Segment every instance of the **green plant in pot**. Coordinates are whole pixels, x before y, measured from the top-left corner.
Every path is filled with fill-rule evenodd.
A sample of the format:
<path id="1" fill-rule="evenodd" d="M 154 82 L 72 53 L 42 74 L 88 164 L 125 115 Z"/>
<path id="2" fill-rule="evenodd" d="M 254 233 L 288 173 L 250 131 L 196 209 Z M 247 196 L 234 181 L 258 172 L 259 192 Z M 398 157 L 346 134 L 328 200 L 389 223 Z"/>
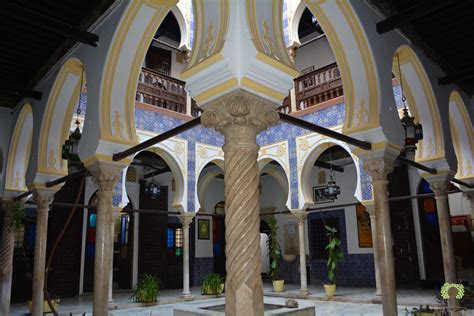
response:
<path id="1" fill-rule="evenodd" d="M 220 274 L 215 273 L 211 273 L 206 276 L 203 281 L 201 288 L 201 293 L 207 295 L 214 295 L 219 296 L 219 294 L 223 293 L 224 289 L 224 278 L 219 275 Z"/>
<path id="2" fill-rule="evenodd" d="M 160 288 L 160 284 L 159 279 L 155 275 L 149 274 L 143 274 L 141 278 L 138 283 L 133 290 L 133 293 L 131 297 L 135 302 L 141 302 L 149 304 L 157 302 Z"/>
<path id="3" fill-rule="evenodd" d="M 281 248 L 279 243 L 277 239 L 277 232 L 279 227 L 278 226 L 276 218 L 272 217 L 267 221 L 270 231 L 269 237 L 267 241 L 268 253 L 270 260 L 270 273 L 273 283 L 273 287 L 275 292 L 283 292 L 284 288 L 284 281 L 280 277 L 280 263 L 279 261 L 281 257 Z"/>
<path id="4" fill-rule="evenodd" d="M 344 256 L 341 246 L 341 242 L 337 235 L 337 229 L 333 227 L 325 226 L 326 234 L 328 238 L 328 243 L 325 248 L 328 253 L 327 266 L 327 270 L 328 284 L 325 284 L 324 287 L 327 295 L 330 299 L 335 294 L 336 290 L 336 280 L 337 266 L 340 261 L 343 260 Z"/>

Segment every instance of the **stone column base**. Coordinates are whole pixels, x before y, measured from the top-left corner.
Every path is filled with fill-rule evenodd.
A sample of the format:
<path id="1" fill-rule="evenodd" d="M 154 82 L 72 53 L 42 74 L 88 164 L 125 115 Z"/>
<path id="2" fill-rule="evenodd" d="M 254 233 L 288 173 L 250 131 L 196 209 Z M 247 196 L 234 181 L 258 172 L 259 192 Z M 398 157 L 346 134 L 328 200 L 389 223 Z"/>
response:
<path id="1" fill-rule="evenodd" d="M 186 301 L 190 301 L 194 300 L 194 296 L 190 293 L 184 293 L 181 295 L 181 299 L 182 298 Z"/>

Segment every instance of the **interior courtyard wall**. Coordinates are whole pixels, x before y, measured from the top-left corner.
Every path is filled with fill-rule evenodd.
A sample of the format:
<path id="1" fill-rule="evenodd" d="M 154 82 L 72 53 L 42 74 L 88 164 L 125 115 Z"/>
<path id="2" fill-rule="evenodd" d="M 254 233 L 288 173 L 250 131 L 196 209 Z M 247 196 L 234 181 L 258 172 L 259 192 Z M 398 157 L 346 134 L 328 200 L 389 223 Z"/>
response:
<path id="1" fill-rule="evenodd" d="M 336 60 L 332 50 L 326 37 L 321 38 L 303 46 L 297 49 L 295 61 L 295 66 L 299 72 L 309 67 L 313 66 L 315 70 L 336 62 Z M 309 35 L 301 39 L 301 43 L 304 43 L 313 36 Z"/>
<path id="2" fill-rule="evenodd" d="M 171 63 L 170 72 L 169 76 L 179 79 L 180 78 L 180 74 L 184 68 L 185 66 L 183 57 L 181 52 L 171 49 L 167 46 L 157 42 L 153 41 L 152 46 L 160 48 L 170 52 L 171 54 Z M 176 42 L 170 39 L 167 38 L 163 40 L 173 46 L 178 47 L 179 43 Z M 146 58 L 143 63 L 143 67 L 147 67 Z"/>

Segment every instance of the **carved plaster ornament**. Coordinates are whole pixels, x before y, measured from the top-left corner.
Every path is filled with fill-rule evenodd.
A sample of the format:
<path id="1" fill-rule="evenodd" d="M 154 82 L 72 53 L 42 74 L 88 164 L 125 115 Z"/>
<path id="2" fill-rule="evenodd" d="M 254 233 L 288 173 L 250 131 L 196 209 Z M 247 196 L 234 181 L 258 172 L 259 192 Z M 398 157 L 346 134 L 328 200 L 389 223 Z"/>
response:
<path id="1" fill-rule="evenodd" d="M 286 146 L 283 144 L 279 144 L 277 150 L 277 156 L 279 157 L 283 157 L 281 156 L 285 155 L 286 151 Z"/>
<path id="2" fill-rule="evenodd" d="M 183 154 L 185 150 L 185 147 L 183 143 L 178 141 L 178 142 L 175 143 L 174 150 L 175 153 L 181 155 L 179 154 Z"/>
<path id="3" fill-rule="evenodd" d="M 464 176 L 469 176 L 473 174 L 472 165 L 471 161 L 469 158 L 466 163 L 465 173 Z"/>
<path id="4" fill-rule="evenodd" d="M 273 37 L 270 34 L 270 32 L 268 24 L 266 20 L 264 20 L 262 24 L 263 32 L 264 30 L 264 35 L 263 40 L 264 38 L 264 43 L 268 51 L 268 54 L 275 58 L 275 59 L 280 60 L 279 56 L 276 53 L 275 45 L 273 41 Z"/>
<path id="5" fill-rule="evenodd" d="M 115 132 L 114 136 L 118 136 L 116 137 L 122 138 L 123 125 L 121 122 L 121 116 L 119 111 L 117 110 L 116 109 L 113 125 Z"/>
<path id="6" fill-rule="evenodd" d="M 214 44 L 215 39 L 214 36 L 214 25 L 213 20 L 211 20 L 208 27 L 206 39 L 204 46 L 202 50 L 202 54 L 199 59 L 198 62 L 202 62 L 203 60 L 207 58 L 211 55 Z"/>
<path id="7" fill-rule="evenodd" d="M 17 169 L 15 176 L 14 183 L 14 187 L 18 189 L 20 189 L 20 173 Z"/>
<path id="8" fill-rule="evenodd" d="M 303 138 L 299 140 L 299 148 L 303 151 L 307 151 L 309 148 L 309 143 L 307 139 L 305 138 Z"/>
<path id="9" fill-rule="evenodd" d="M 204 146 L 199 146 L 198 150 L 198 154 L 201 159 L 207 159 L 208 157 L 206 148 L 202 147 Z"/>
<path id="10" fill-rule="evenodd" d="M 362 126 L 362 125 L 367 123 L 368 117 L 368 111 L 367 111 L 365 102 L 364 98 L 361 98 L 360 103 L 359 109 L 357 114 L 357 118 L 358 122 L 357 126 Z"/>
<path id="11" fill-rule="evenodd" d="M 51 148 L 48 157 L 48 167 L 53 170 L 56 170 L 56 165 L 57 161 L 54 149 Z"/>
<path id="12" fill-rule="evenodd" d="M 434 156 L 435 152 L 435 146 L 433 142 L 433 138 L 430 136 L 428 139 L 428 141 L 426 147 L 426 157 L 430 157 Z"/>

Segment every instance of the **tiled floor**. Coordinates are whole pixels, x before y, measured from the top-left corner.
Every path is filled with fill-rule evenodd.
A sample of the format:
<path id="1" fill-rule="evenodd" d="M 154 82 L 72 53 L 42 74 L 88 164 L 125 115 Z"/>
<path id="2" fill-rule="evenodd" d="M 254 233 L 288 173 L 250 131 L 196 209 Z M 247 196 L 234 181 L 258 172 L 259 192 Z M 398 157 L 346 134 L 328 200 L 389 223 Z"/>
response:
<path id="1" fill-rule="evenodd" d="M 382 309 L 380 298 L 374 297 L 374 288 L 338 288 L 336 296 L 329 302 L 325 296 L 323 286 L 309 286 L 310 294 L 306 300 L 316 305 L 318 315 L 382 315 Z M 111 310 L 110 315 L 155 315 L 164 316 L 173 315 L 172 311 L 174 307 L 199 304 L 204 299 L 225 300 L 222 298 L 216 299 L 201 295 L 198 287 L 190 289 L 196 299 L 191 302 L 185 302 L 180 298 L 181 290 L 165 290 L 160 293 L 159 305 L 151 307 L 145 307 L 130 300 L 130 292 L 124 292 L 114 293 L 115 310 Z M 409 307 L 429 304 L 431 306 L 439 304 L 436 299 L 434 291 L 422 290 L 399 290 L 397 295 L 399 307 L 399 315 L 406 315 L 405 308 Z M 66 315 L 74 314 L 80 315 L 84 312 L 91 316 L 92 304 L 92 295 L 88 294 L 77 297 L 61 299 L 59 314 Z M 265 295 L 271 300 L 284 301 L 284 297 L 298 297 L 298 285 L 286 285 L 285 292 L 281 294 L 274 293 L 270 284 L 264 284 Z M 28 307 L 24 304 L 13 304 L 12 309 L 13 315 L 23 315 L 28 313 Z"/>

